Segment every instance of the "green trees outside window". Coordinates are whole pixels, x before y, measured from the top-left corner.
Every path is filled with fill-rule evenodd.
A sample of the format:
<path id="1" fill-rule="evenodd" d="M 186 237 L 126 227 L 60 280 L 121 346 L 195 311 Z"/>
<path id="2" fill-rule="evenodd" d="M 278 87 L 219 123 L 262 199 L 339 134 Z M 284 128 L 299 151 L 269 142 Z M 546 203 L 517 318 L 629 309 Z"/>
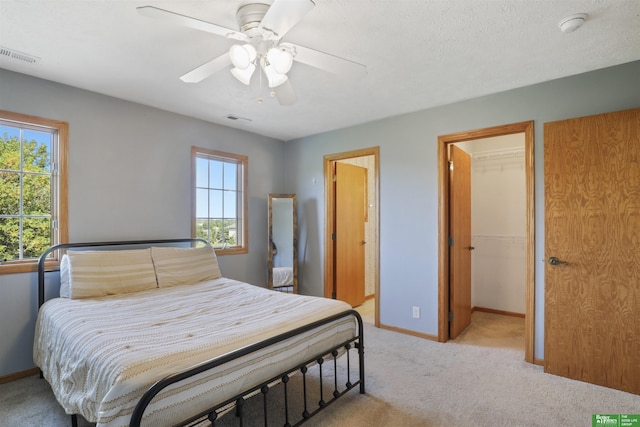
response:
<path id="1" fill-rule="evenodd" d="M 0 123 L 0 260 L 10 261 L 36 258 L 51 244 L 52 198 L 51 194 L 52 182 L 51 163 L 52 133 L 9 126 Z"/>

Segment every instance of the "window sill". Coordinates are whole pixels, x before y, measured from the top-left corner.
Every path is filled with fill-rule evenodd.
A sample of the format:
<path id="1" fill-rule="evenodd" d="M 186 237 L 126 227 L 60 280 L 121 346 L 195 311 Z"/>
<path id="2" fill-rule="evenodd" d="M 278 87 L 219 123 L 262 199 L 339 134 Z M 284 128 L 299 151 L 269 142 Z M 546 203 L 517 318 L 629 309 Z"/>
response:
<path id="1" fill-rule="evenodd" d="M 224 249 L 215 249 L 216 256 L 220 256 L 236 254 L 244 254 L 248 253 L 248 249 L 239 247 L 238 248 Z"/>
<path id="2" fill-rule="evenodd" d="M 30 260 L 28 261 L 22 261 L 6 262 L 0 263 L 0 275 L 9 274 L 24 273 L 37 272 L 38 268 L 38 264 L 37 260 Z M 57 260 L 47 260 L 45 263 L 45 271 L 50 271 L 59 269 L 59 264 Z"/>

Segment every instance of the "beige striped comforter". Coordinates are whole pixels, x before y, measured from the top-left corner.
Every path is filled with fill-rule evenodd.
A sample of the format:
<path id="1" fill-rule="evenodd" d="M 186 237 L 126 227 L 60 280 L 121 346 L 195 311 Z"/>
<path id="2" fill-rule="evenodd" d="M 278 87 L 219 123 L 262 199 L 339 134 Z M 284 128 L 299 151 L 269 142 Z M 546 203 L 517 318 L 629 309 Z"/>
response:
<path id="1" fill-rule="evenodd" d="M 43 305 L 37 319 L 34 346 L 34 360 L 52 387 L 57 399 L 68 414 L 79 414 L 98 425 L 107 427 L 126 426 L 137 401 L 150 385 L 169 374 L 313 321 L 350 309 L 349 305 L 340 301 L 280 293 L 229 279 L 221 278 L 202 283 L 92 299 L 54 298 Z M 347 318 L 322 329 L 289 340 L 277 346 L 243 358 L 177 385 L 159 395 L 145 413 L 144 425 L 154 426 L 168 425 L 204 409 L 200 403 L 203 397 L 210 403 L 222 401 L 356 335 L 354 319 Z"/>

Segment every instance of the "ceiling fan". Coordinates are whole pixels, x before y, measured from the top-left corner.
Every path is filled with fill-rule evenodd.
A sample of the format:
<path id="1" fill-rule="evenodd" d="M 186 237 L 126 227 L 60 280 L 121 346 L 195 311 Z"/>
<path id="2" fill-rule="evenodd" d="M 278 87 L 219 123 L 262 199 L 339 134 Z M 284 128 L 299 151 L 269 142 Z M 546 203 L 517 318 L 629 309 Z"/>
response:
<path id="1" fill-rule="evenodd" d="M 255 71 L 264 73 L 269 87 L 282 105 L 290 105 L 296 102 L 297 98 L 287 74 L 295 61 L 347 77 L 356 78 L 366 75 L 366 66 L 346 59 L 295 44 L 281 41 L 288 31 L 296 25 L 315 5 L 312 0 L 274 0 L 271 5 L 260 3 L 251 3 L 241 6 L 237 12 L 239 31 L 223 27 L 219 25 L 151 6 L 138 7 L 137 11 L 142 15 L 154 18 L 169 23 L 188 27 L 238 41 L 228 52 L 201 65 L 180 77 L 183 82 L 196 83 L 232 65 L 231 74 L 245 85 L 249 85 Z"/>

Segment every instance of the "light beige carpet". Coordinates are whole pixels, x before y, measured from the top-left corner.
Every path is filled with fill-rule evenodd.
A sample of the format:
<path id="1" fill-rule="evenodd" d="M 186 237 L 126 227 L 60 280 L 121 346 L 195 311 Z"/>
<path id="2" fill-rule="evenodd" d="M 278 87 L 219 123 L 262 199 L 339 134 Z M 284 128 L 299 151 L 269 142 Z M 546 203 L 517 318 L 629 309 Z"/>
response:
<path id="1" fill-rule="evenodd" d="M 367 393 L 361 396 L 355 389 L 304 425 L 311 427 L 436 426 L 590 426 L 592 413 L 640 413 L 640 396 L 567 379 L 543 373 L 542 368 L 524 362 L 522 330 L 524 326 L 522 319 L 483 313 L 474 313 L 472 325 L 457 340 L 444 344 L 380 329 L 366 324 L 365 339 Z M 70 420 L 59 407 L 45 381 L 34 377 L 0 386 L 0 426 L 70 426 Z M 235 420 L 232 413 L 221 418 L 221 427 L 231 426 Z M 261 425 L 258 419 L 244 425 Z M 249 403 L 247 410 L 257 418 Z M 80 426 L 91 425 L 81 421 Z"/>

